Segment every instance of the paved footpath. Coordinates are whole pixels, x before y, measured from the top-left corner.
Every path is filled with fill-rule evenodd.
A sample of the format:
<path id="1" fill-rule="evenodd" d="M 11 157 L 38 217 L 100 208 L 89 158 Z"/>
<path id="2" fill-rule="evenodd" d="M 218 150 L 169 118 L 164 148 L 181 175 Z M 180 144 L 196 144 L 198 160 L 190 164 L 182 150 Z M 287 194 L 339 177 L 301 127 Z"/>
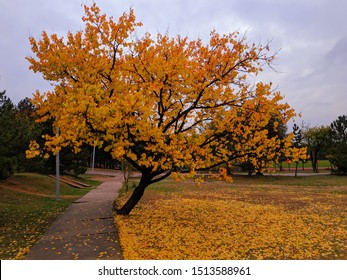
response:
<path id="1" fill-rule="evenodd" d="M 32 247 L 26 258 L 29 260 L 71 260 L 75 259 L 86 260 L 106 259 L 113 260 L 122 259 L 122 255 L 117 232 L 115 227 L 112 209 L 113 203 L 123 182 L 122 172 L 113 172 L 101 173 L 100 171 L 99 175 L 108 175 L 107 181 L 103 183 L 76 201 L 65 210 L 53 223 L 50 228 L 42 237 L 37 244 Z M 95 170 L 95 175 L 99 172 Z"/>

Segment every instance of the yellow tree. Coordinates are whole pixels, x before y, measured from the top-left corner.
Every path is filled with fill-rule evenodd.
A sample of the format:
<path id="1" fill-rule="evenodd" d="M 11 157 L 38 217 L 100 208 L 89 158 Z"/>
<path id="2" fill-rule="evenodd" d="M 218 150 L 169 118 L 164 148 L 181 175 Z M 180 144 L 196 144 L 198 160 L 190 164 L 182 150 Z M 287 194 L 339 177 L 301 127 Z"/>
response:
<path id="1" fill-rule="evenodd" d="M 42 120 L 53 119 L 60 131 L 59 135 L 46 135 L 46 149 L 54 153 L 64 146 L 73 145 L 76 150 L 84 143 L 103 145 L 117 159 L 125 159 L 141 172 L 142 176 L 130 199 L 116 212 L 127 215 L 138 202 L 149 185 L 178 172 L 185 166 L 193 172 L 224 164 L 235 158 L 245 156 L 245 150 L 255 146 L 245 142 L 250 133 L 266 125 L 274 112 L 283 117 L 284 123 L 295 114 L 287 104 L 281 104 L 282 96 L 277 92 L 273 92 L 269 84 L 253 84 L 254 78 L 265 66 L 270 64 L 275 57 L 269 53 L 269 46 L 249 45 L 245 38 L 236 33 L 221 35 L 211 31 L 209 43 L 204 43 L 201 39 L 193 40 L 178 36 L 173 38 L 160 34 L 153 36 L 146 34 L 141 38 L 135 38 L 133 31 L 142 24 L 137 22 L 132 9 L 116 21 L 103 15 L 97 5 L 85 6 L 84 30 L 74 33 L 69 32 L 65 38 L 43 32 L 41 39 L 29 38 L 34 56 L 27 58 L 33 71 L 42 73 L 43 77 L 52 83 L 55 90 L 43 93 L 36 92 L 33 99 Z M 33 141 L 28 156 L 37 154 L 41 148 Z M 267 145 L 264 137 L 257 140 L 259 145 Z"/>

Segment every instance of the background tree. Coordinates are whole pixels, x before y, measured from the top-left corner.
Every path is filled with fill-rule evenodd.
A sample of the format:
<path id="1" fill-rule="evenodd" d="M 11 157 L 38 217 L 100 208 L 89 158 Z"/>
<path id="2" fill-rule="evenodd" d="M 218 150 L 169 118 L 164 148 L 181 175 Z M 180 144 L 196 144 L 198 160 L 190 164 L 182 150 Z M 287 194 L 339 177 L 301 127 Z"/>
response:
<path id="1" fill-rule="evenodd" d="M 13 148 L 15 144 L 15 140 L 17 133 L 15 114 L 15 107 L 10 99 L 6 96 L 6 92 L 0 92 L 0 152 L 0 179 L 5 179 L 13 174 L 17 167 L 17 159 L 13 153 L 14 149 Z"/>
<path id="2" fill-rule="evenodd" d="M 54 130 L 53 122 L 50 120 L 42 123 L 37 123 L 34 121 L 31 122 L 32 127 L 28 127 L 23 131 L 28 134 L 22 139 L 28 139 L 22 143 L 21 147 L 18 147 L 18 157 L 20 161 L 19 168 L 20 171 L 24 171 L 37 172 L 47 174 L 55 174 L 56 170 L 56 158 L 47 156 L 47 150 L 44 150 L 45 137 L 48 135 L 52 135 Z M 79 152 L 75 152 L 72 146 L 63 147 L 60 151 L 60 172 L 77 176 L 86 172 L 89 164 L 91 151 L 90 147 L 85 144 L 80 147 Z M 42 152 L 38 157 L 28 158 L 26 156 L 30 141 L 29 141 L 28 136 L 31 140 L 35 139 L 35 142 L 39 144 L 43 148 Z M 25 115 L 20 118 L 25 122 Z M 36 110 L 34 110 L 34 120 L 36 115 Z"/>
<path id="3" fill-rule="evenodd" d="M 60 128 L 60 135 L 46 135 L 45 147 L 53 153 L 72 144 L 77 152 L 84 143 L 101 147 L 106 144 L 106 150 L 110 151 L 115 159 L 125 159 L 142 174 L 139 184 L 123 207 L 116 212 L 120 214 L 128 214 L 138 202 L 149 185 L 174 174 L 184 167 L 188 167 L 192 175 L 198 170 L 219 166 L 228 162 L 233 158 L 245 155 L 244 148 L 252 149 L 239 134 L 249 135 L 258 125 L 265 126 L 273 114 L 280 115 L 284 124 L 295 114 L 288 104 L 283 104 L 281 94 L 271 89 L 271 84 L 258 83 L 253 87 L 254 78 L 266 65 L 270 65 L 274 57 L 269 51 L 269 47 L 247 43 L 245 38 L 236 33 L 221 35 L 213 31 L 207 44 L 200 39 L 194 40 L 179 36 L 171 38 L 167 35 L 158 34 L 154 39 L 149 33 L 136 40 L 133 35 L 135 29 L 142 24 L 136 22 L 133 11 L 123 14 L 117 22 L 101 13 L 99 8 L 94 4 L 90 7 L 85 6 L 84 29 L 74 34 L 70 32 L 63 38 L 43 32 L 39 41 L 31 37 L 30 41 L 35 57 L 27 58 L 33 71 L 42 73 L 44 78 L 55 85 L 54 91 L 35 94 L 34 101 L 42 121 L 51 120 Z M 29 156 L 38 154 L 42 148 L 33 141 Z M 254 141 L 266 145 L 265 137 L 260 133 Z M 247 114 L 250 118 L 246 126 L 241 125 Z M 240 143 L 231 143 L 239 139 Z"/>
<path id="4" fill-rule="evenodd" d="M 347 116 L 343 115 L 338 117 L 338 119 L 331 123 L 330 128 L 331 143 L 329 149 L 328 148 L 329 158 L 330 161 L 333 165 L 333 173 L 341 175 L 347 175 Z"/>
<path id="5" fill-rule="evenodd" d="M 292 135 L 288 134 L 287 131 L 288 129 L 286 123 L 283 122 L 282 117 L 281 115 L 273 115 L 270 119 L 265 129 L 268 131 L 267 137 L 273 140 L 277 144 L 272 147 L 276 150 L 271 154 L 276 154 L 276 158 L 269 162 L 270 163 L 279 163 L 280 169 L 281 172 L 282 170 L 282 163 L 285 159 L 288 153 L 287 149 Z M 266 153 L 267 154 L 271 153 L 271 149 L 270 151 L 269 149 Z"/>
<path id="6" fill-rule="evenodd" d="M 304 139 L 302 131 L 298 125 L 294 123 L 293 128 L 293 136 L 294 134 L 293 141 L 293 147 L 296 148 L 296 153 L 293 154 L 298 154 L 300 149 L 303 148 L 303 141 Z M 298 169 L 298 165 L 300 160 L 300 156 L 299 155 L 293 160 L 295 163 L 295 178 L 297 175 Z M 302 158 L 304 155 L 305 154 L 302 154 Z"/>
<path id="7" fill-rule="evenodd" d="M 326 152 L 329 145 L 330 135 L 329 137 L 330 128 L 327 126 L 321 125 L 323 126 L 311 127 L 307 127 L 305 128 L 303 133 L 304 139 L 305 144 L 306 144 L 312 165 L 313 171 L 318 174 L 318 164 L 319 156 L 321 156 Z"/>
<path id="8" fill-rule="evenodd" d="M 304 139 L 302 130 L 298 125 L 294 123 L 293 128 L 293 136 L 294 134 L 293 140 L 293 144 L 295 147 L 299 147 L 303 145 L 303 141 Z"/>
<path id="9" fill-rule="evenodd" d="M 263 174 L 264 171 L 270 171 L 277 163 L 282 161 L 286 154 L 288 154 L 288 144 L 290 143 L 291 135 L 286 135 L 287 128 L 282 119 L 283 118 L 281 114 L 273 114 L 266 124 L 262 121 L 258 123 L 257 120 L 253 120 L 253 127 L 247 135 L 245 133 L 241 133 L 238 139 L 237 143 L 242 143 L 242 147 L 240 150 L 244 151 L 244 156 L 237 159 L 243 168 L 247 170 L 249 175 L 251 175 L 255 172 L 259 175 Z M 242 125 L 247 128 L 250 128 L 250 124 L 246 123 L 251 119 L 247 116 Z M 236 154 L 240 155 L 239 150 Z"/>
<path id="10" fill-rule="evenodd" d="M 36 123 L 36 108 L 28 98 L 21 100 L 16 107 L 6 95 L 4 90 L 0 95 L 0 175 L 1 179 L 5 179 L 17 171 L 22 172 L 26 172 L 55 173 L 55 159 L 40 157 L 30 160 L 26 158 L 26 152 L 29 146 L 30 141 L 34 139 L 39 143 L 43 144 L 45 142 L 40 135 L 53 133 L 52 122 Z M 71 147 L 65 147 L 61 152 L 61 171 L 71 173 L 76 175 L 85 173 L 87 169 L 90 153 L 87 146 L 84 146 L 78 154 L 73 153 Z"/>
<path id="11" fill-rule="evenodd" d="M 28 160 L 25 155 L 31 140 L 40 138 L 42 131 L 42 124 L 35 123 L 36 115 L 36 109 L 28 97 L 19 102 L 15 108 L 15 116 L 16 128 L 17 132 L 15 137 L 14 137 L 13 154 L 17 157 L 18 163 L 17 171 L 33 171 L 40 172 L 43 168 L 43 163 L 37 160 Z"/>

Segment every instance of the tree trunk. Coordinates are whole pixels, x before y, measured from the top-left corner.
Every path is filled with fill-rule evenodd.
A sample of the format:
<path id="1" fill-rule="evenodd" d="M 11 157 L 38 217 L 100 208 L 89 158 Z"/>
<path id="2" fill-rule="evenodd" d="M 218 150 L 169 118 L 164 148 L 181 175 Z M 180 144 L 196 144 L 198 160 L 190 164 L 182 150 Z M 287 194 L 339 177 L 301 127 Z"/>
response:
<path id="1" fill-rule="evenodd" d="M 298 164 L 300 163 L 296 162 L 295 171 L 295 177 L 297 177 L 298 169 Z"/>
<path id="2" fill-rule="evenodd" d="M 233 173 L 231 168 L 230 168 L 229 164 L 226 164 L 227 174 L 228 175 L 230 176 L 234 174 L 231 173 Z"/>
<path id="3" fill-rule="evenodd" d="M 311 160 L 314 173 L 318 173 L 318 152 L 316 151 L 315 150 L 312 154 Z"/>
<path id="4" fill-rule="evenodd" d="M 129 215 L 133 208 L 135 207 L 142 197 L 146 188 L 150 185 L 150 178 L 148 174 L 142 174 L 139 185 L 135 188 L 131 196 L 128 201 L 124 204 L 124 206 L 119 209 L 115 209 L 116 213 L 122 215 Z"/>
<path id="5" fill-rule="evenodd" d="M 317 173 L 316 166 L 316 161 L 315 152 L 311 152 L 311 155 L 310 155 L 312 167 L 314 173 Z"/>

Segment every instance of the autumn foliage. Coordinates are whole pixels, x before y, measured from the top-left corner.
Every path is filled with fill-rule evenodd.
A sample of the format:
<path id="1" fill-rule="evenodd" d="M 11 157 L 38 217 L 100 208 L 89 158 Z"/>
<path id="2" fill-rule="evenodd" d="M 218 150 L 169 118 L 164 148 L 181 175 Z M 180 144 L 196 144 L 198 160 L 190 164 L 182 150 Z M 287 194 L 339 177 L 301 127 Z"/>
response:
<path id="1" fill-rule="evenodd" d="M 158 34 L 154 36 L 147 33 L 142 38 L 135 38 L 134 31 L 142 25 L 136 21 L 133 10 L 123 14 L 117 21 L 104 15 L 94 3 L 91 7 L 85 6 L 84 29 L 75 33 L 69 32 L 65 38 L 43 32 L 40 39 L 29 38 L 34 56 L 27 58 L 33 71 L 42 73 L 43 77 L 54 85 L 54 90 L 45 93 L 37 92 L 33 99 L 42 120 L 53 119 L 60 131 L 60 135 L 45 135 L 46 143 L 44 148 L 33 142 L 28 157 L 44 152 L 57 152 L 62 147 L 73 145 L 76 152 L 83 143 L 104 147 L 117 159 L 125 159 L 141 172 L 142 178 L 132 197 L 117 213 L 128 214 L 141 198 L 147 186 L 188 168 L 192 175 L 196 171 L 234 162 L 248 161 L 265 168 L 268 162 L 276 162 L 281 154 L 291 154 L 291 136 L 285 138 L 269 137 L 265 127 L 272 117 L 280 118 L 284 124 L 296 114 L 285 102 L 281 94 L 272 89 L 272 85 L 259 82 L 255 83 L 255 78 L 264 66 L 270 65 L 274 58 L 268 47 L 249 43 L 237 33 L 222 35 L 213 30 L 207 43 L 201 39 L 191 40 L 186 37 Z"/>

